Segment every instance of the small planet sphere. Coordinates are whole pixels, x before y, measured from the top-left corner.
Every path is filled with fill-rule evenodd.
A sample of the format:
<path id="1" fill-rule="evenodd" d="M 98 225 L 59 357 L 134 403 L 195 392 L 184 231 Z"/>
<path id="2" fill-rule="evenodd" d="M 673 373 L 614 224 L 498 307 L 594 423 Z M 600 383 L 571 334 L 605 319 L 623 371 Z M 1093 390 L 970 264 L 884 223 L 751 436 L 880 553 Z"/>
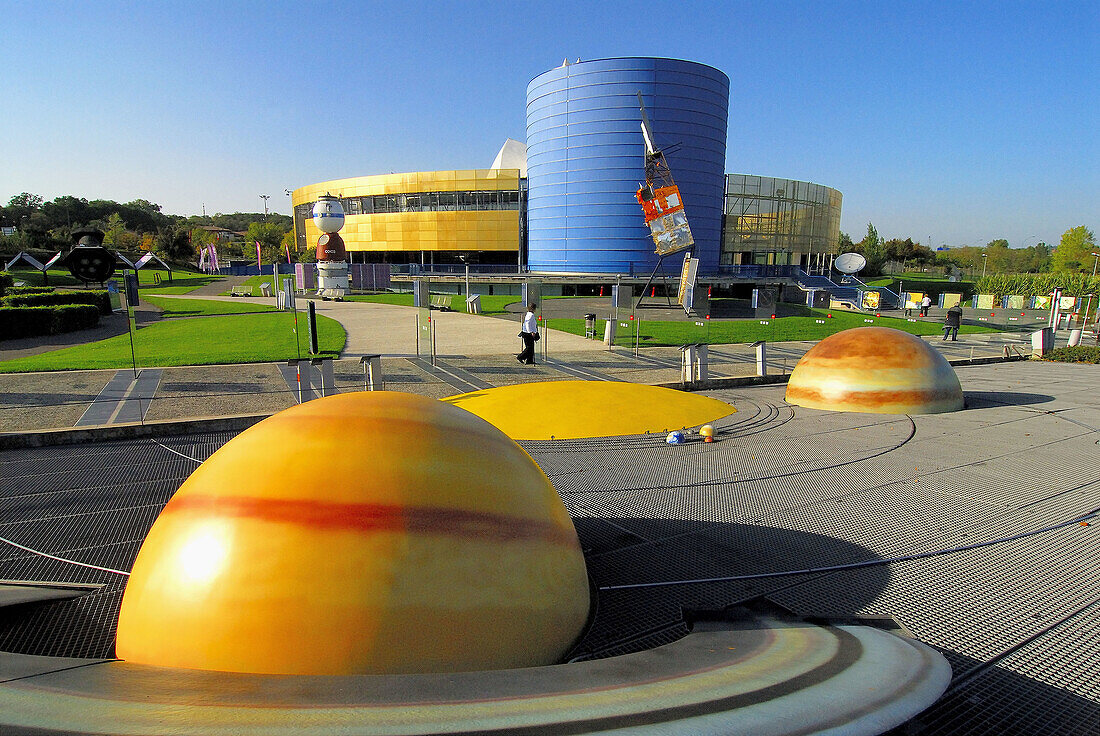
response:
<path id="1" fill-rule="evenodd" d="M 706 424 L 701 427 L 700 428 L 699 432 L 701 436 L 706 437 L 713 437 L 715 433 L 714 425 Z"/>
<path id="2" fill-rule="evenodd" d="M 914 414 L 940 413 L 961 410 L 964 404 L 961 386 L 953 368 L 935 348 L 920 338 L 899 330 L 877 326 L 848 329 L 825 338 L 806 353 L 792 371 L 787 386 L 785 399 L 789 403 L 809 408 L 869 413 Z"/>
<path id="3" fill-rule="evenodd" d="M 345 215 L 341 204 L 338 198 L 323 194 L 314 205 L 312 212 L 314 224 L 324 233 L 336 233 L 343 227 L 345 220 Z"/>
<path id="4" fill-rule="evenodd" d="M 685 440 L 682 432 L 678 430 L 671 432 L 667 435 L 666 439 L 666 443 L 676 445 L 683 444 Z"/>
<path id="5" fill-rule="evenodd" d="M 280 412 L 232 438 L 192 473 L 159 515 L 137 555 L 121 606 L 116 647 L 118 658 L 146 665 L 253 673 L 316 675 L 448 672 L 537 666 L 557 663 L 583 632 L 589 609 L 589 585 L 583 556 L 570 516 L 546 475 L 517 444 L 487 422 L 459 408 L 425 397 L 395 392 L 358 392 L 316 399 Z"/>

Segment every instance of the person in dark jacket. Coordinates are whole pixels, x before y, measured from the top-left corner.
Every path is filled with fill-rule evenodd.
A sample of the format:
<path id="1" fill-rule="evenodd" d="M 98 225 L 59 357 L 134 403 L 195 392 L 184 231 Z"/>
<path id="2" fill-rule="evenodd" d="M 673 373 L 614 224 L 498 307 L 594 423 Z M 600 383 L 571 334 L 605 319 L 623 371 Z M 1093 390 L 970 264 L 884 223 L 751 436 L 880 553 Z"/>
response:
<path id="1" fill-rule="evenodd" d="M 523 341 L 524 346 L 522 352 L 516 356 L 519 362 L 528 365 L 534 365 L 534 347 L 535 341 L 539 340 L 538 325 L 536 313 L 537 309 L 537 303 L 533 302 L 528 305 L 527 311 L 524 317 L 519 335 Z"/>
<path id="2" fill-rule="evenodd" d="M 943 327 L 944 335 L 942 340 L 947 341 L 949 333 L 951 341 L 957 341 L 957 335 L 961 325 L 962 311 L 961 305 L 957 304 L 948 309 Z"/>

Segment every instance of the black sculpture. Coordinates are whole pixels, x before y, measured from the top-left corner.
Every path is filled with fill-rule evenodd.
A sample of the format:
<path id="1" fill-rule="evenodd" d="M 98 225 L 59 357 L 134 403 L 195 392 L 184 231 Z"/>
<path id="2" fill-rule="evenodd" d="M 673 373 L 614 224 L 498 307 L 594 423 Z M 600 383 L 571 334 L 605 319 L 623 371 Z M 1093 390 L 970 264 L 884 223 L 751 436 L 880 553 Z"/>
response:
<path id="1" fill-rule="evenodd" d="M 84 282 L 104 282 L 115 272 L 115 257 L 102 244 L 105 233 L 93 228 L 72 230 L 71 235 L 74 245 L 73 249 L 60 260 L 75 278 Z"/>

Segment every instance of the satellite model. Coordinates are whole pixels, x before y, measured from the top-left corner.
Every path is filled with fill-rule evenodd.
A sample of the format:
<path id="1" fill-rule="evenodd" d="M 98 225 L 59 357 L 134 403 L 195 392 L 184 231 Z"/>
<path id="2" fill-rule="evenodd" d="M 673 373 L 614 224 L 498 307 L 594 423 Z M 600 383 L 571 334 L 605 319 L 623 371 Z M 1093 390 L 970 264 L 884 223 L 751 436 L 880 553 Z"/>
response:
<path id="1" fill-rule="evenodd" d="M 645 222 L 649 226 L 659 259 L 635 306 L 639 308 L 646 292 L 660 268 L 665 256 L 693 247 L 694 241 L 688 222 L 680 192 L 674 181 L 663 152 L 655 146 L 652 128 L 646 112 L 640 91 L 638 97 L 641 116 L 641 129 L 645 147 L 645 184 L 638 189 L 636 197 L 643 210 Z M 699 261 L 691 257 L 690 250 L 684 258 L 680 288 L 677 301 L 690 314 L 696 306 L 695 286 Z"/>
<path id="2" fill-rule="evenodd" d="M 679 190 L 674 181 L 662 151 L 655 147 L 652 129 L 639 91 L 638 96 L 641 114 L 641 128 L 645 146 L 645 184 L 637 191 L 636 196 L 643 209 L 646 224 L 650 227 L 657 254 L 662 257 L 690 247 L 694 244 Z"/>
<path id="3" fill-rule="evenodd" d="M 336 197 L 327 194 L 319 197 L 312 211 L 314 223 L 322 233 L 317 243 L 318 295 L 324 300 L 332 299 L 341 300 L 348 292 L 349 286 L 347 257 L 344 243 L 338 232 L 344 224 L 345 218 L 340 200 Z"/>

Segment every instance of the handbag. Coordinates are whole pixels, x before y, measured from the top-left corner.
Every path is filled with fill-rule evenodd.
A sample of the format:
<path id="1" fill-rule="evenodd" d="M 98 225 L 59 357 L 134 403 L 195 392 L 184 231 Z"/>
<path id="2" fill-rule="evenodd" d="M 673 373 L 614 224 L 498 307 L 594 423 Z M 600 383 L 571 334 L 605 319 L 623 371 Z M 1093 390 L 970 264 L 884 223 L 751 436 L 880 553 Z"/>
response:
<path id="1" fill-rule="evenodd" d="M 540 333 L 536 332 L 537 333 L 533 333 L 533 340 L 537 342 L 541 339 L 541 337 Z"/>

